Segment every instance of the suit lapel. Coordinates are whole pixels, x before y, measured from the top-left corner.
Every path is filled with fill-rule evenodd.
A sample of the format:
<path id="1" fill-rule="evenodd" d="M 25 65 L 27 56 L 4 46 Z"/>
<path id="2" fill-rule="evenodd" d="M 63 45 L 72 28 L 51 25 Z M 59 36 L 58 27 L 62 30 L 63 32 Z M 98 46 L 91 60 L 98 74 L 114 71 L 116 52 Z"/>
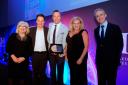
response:
<path id="1" fill-rule="evenodd" d="M 46 48 L 48 51 L 48 49 L 47 36 L 48 30 L 45 26 L 43 29 L 44 31 L 44 35 Z"/>
<path id="2" fill-rule="evenodd" d="M 109 34 L 110 30 L 110 23 L 108 23 L 105 34 L 105 37 L 106 39 Z"/>
<path id="3" fill-rule="evenodd" d="M 110 29 L 110 23 L 108 23 L 105 34 L 104 35 L 104 39 L 108 36 Z M 100 32 L 100 26 L 98 26 L 97 33 L 98 35 L 96 36 L 100 39 L 101 39 Z"/>
<path id="4" fill-rule="evenodd" d="M 97 31 L 96 35 L 97 33 L 97 38 L 100 39 L 101 39 L 100 34 L 100 26 L 98 26 L 96 33 Z"/>
<path id="5" fill-rule="evenodd" d="M 38 27 L 34 28 L 32 33 L 33 37 L 32 35 L 33 39 L 33 43 L 34 41 L 33 46 L 35 46 L 36 32 L 37 28 Z"/>
<path id="6" fill-rule="evenodd" d="M 47 28 L 43 27 L 45 28 L 43 28 L 44 32 L 45 43 L 46 43 L 47 37 Z"/>

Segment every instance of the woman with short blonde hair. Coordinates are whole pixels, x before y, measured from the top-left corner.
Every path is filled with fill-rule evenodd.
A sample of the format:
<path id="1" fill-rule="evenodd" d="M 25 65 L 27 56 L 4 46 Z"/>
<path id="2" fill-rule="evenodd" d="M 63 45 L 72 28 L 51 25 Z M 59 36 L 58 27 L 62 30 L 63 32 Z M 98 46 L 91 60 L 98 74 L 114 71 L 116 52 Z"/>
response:
<path id="1" fill-rule="evenodd" d="M 8 40 L 7 42 L 6 51 L 9 55 L 8 66 L 8 78 L 9 82 L 8 80 L 9 85 L 12 85 L 17 82 L 17 85 L 26 85 L 26 79 L 28 76 L 28 72 L 29 72 L 28 68 L 29 62 L 29 56 L 31 56 L 32 52 L 32 41 L 31 37 L 28 36 L 29 30 L 29 25 L 28 23 L 24 21 L 20 21 L 17 26 L 16 33 L 11 34 L 11 35 Z"/>

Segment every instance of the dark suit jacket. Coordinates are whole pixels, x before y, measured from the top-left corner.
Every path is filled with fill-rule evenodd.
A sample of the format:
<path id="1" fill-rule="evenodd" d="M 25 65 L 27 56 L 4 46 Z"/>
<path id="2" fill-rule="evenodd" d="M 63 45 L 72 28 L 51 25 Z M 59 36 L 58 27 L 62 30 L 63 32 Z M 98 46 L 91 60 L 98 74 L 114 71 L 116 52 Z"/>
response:
<path id="1" fill-rule="evenodd" d="M 108 23 L 105 35 L 105 37 L 101 42 L 101 39 L 99 33 L 100 26 L 98 26 L 95 30 L 94 35 L 95 33 L 96 45 L 97 46 L 96 53 L 96 63 L 97 65 L 102 64 L 108 65 L 106 64 L 117 66 L 120 64 L 120 59 L 123 47 L 123 40 L 122 33 L 119 27 L 119 26 L 109 23 Z"/>
<path id="2" fill-rule="evenodd" d="M 33 50 L 34 50 L 35 42 L 36 35 L 37 27 L 34 27 L 30 28 L 30 34 L 29 34 L 32 39 Z M 47 40 L 48 28 L 46 27 L 44 27 L 44 35 L 46 47 L 47 52 L 48 50 L 48 44 Z"/>

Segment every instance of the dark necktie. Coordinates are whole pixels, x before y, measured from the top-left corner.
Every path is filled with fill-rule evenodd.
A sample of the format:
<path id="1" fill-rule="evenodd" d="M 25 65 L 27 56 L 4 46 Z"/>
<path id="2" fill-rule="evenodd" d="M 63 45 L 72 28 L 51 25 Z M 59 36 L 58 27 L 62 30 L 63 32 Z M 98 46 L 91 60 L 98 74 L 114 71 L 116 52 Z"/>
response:
<path id="1" fill-rule="evenodd" d="M 101 39 L 105 38 L 104 37 L 104 25 L 101 25 Z"/>
<path id="2" fill-rule="evenodd" d="M 54 29 L 53 36 L 53 44 L 55 44 L 55 40 L 56 30 L 57 25 L 56 24 Z"/>

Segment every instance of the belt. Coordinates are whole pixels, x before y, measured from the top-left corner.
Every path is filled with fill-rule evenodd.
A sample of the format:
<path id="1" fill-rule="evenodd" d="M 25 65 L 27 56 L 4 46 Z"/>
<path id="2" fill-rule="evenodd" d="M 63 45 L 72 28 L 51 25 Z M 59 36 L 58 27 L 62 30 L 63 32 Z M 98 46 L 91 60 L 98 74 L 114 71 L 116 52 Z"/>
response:
<path id="1" fill-rule="evenodd" d="M 48 52 L 46 51 L 34 51 L 34 53 L 41 54 Z"/>

